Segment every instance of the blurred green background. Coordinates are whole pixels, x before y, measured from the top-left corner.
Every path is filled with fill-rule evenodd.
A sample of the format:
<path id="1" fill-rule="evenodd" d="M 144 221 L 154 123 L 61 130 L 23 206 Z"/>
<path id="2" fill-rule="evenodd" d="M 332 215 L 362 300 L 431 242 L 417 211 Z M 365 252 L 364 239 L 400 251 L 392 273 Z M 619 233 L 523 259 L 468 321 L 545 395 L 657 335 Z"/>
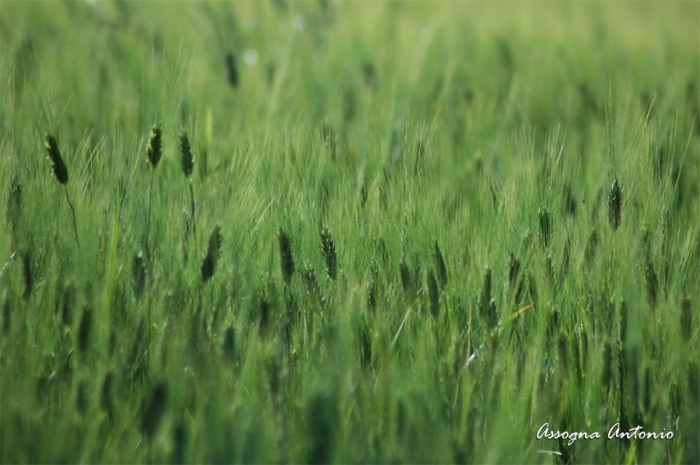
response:
<path id="1" fill-rule="evenodd" d="M 111 462 L 115 463 L 334 462 L 352 463 L 545 462 L 697 463 L 700 459 L 700 385 L 698 335 L 700 274 L 700 4 L 696 2 L 368 2 L 4 1 L 0 2 L 0 167 L 5 221 L 0 239 L 0 457 L 3 463 Z M 673 440 L 537 440 L 536 431 L 547 421 L 553 430 L 606 433 L 613 424 L 675 433 Z M 54 179 L 44 146 L 44 134 L 55 134 L 70 177 L 65 189 Z M 192 219 L 188 183 L 181 170 L 180 131 L 187 132 L 196 162 L 191 182 L 197 214 Z M 156 121 L 163 125 L 163 159 L 154 170 L 146 161 L 146 144 Z M 204 278 L 203 260 L 217 255 L 214 277 Z M 210 236 L 217 225 L 222 234 L 221 251 L 213 254 Z M 77 246 L 67 196 L 75 207 Z"/>

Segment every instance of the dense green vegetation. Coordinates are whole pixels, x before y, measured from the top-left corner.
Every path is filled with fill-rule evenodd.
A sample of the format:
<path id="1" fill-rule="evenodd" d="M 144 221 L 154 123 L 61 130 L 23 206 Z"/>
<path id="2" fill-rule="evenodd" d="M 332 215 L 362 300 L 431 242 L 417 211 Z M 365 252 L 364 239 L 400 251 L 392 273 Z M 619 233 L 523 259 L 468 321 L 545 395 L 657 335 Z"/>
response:
<path id="1" fill-rule="evenodd" d="M 621 3 L 343 2 L 26 2 L 0 2 L 0 176 L 4 218 L 0 242 L 0 459 L 3 463 L 282 462 L 495 462 L 700 463 L 700 46 L 700 5 L 696 2 Z M 673 432 L 673 439 L 606 439 L 616 422 L 622 431 Z M 553 431 L 600 433 L 601 439 L 536 439 L 544 422 Z"/>

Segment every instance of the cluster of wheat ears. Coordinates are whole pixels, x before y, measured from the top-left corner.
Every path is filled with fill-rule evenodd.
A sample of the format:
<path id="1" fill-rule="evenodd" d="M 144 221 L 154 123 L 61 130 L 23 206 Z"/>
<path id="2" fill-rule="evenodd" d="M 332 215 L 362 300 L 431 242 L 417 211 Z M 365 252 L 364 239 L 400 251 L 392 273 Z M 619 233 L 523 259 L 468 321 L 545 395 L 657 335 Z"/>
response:
<path id="1" fill-rule="evenodd" d="M 146 148 L 146 158 L 151 170 L 148 199 L 148 210 L 145 236 L 142 242 L 143 251 L 137 251 L 134 255 L 132 263 L 132 278 L 135 293 L 139 298 L 144 290 L 146 278 L 146 267 L 150 259 L 149 246 L 149 237 L 153 199 L 153 183 L 156 169 L 161 159 L 163 151 L 163 132 L 161 123 L 156 123 L 152 127 Z M 78 249 L 80 245 L 75 209 L 68 193 L 67 186 L 69 179 L 68 169 L 61 155 L 56 137 L 48 133 L 45 136 L 45 147 L 56 179 L 62 186 L 71 211 L 73 228 Z M 192 178 L 194 165 L 194 159 L 187 131 L 181 131 L 179 137 L 180 166 L 188 184 L 190 205 L 190 229 L 193 240 L 197 242 L 196 211 Z M 206 283 L 214 276 L 219 259 L 222 241 L 221 229 L 217 224 L 209 237 L 207 252 L 201 264 L 201 280 Z M 289 234 L 280 226 L 278 233 L 281 272 L 285 286 L 289 284 L 296 268 L 294 262 Z M 337 259 L 335 242 L 326 226 L 320 230 L 320 248 L 328 277 L 335 281 L 337 277 Z M 320 311 L 322 299 L 314 268 L 306 262 L 302 271 L 304 285 L 313 307 Z M 446 279 L 446 268 L 436 241 L 435 246 L 439 262 L 439 275 L 443 286 Z M 431 286 L 431 298 L 436 308 L 435 275 L 431 272 L 430 278 L 435 286 Z"/>

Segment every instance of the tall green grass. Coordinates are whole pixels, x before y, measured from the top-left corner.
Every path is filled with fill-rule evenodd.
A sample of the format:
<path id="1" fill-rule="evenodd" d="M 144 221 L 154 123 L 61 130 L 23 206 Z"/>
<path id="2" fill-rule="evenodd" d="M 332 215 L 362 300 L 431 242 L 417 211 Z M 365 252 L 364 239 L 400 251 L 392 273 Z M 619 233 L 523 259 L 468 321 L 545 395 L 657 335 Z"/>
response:
<path id="1" fill-rule="evenodd" d="M 556 462 L 697 463 L 700 459 L 700 386 L 698 328 L 700 301 L 700 102 L 699 6 L 695 3 L 559 3 L 169 2 L 5 2 L 0 6 L 0 170 L 5 206 L 0 248 L 0 457 L 3 462 L 413 462 Z M 64 188 L 53 181 L 42 138 L 47 132 L 56 135 L 71 178 Z M 648 432 L 674 431 L 673 440 L 604 439 L 615 422 L 625 431 L 640 425 Z M 601 432 L 602 440 L 537 440 L 537 430 L 546 422 L 551 430 Z M 162 156 L 154 173 L 146 158 L 152 126 L 162 122 Z M 74 225 L 61 188 L 70 198 L 78 221 Z"/>

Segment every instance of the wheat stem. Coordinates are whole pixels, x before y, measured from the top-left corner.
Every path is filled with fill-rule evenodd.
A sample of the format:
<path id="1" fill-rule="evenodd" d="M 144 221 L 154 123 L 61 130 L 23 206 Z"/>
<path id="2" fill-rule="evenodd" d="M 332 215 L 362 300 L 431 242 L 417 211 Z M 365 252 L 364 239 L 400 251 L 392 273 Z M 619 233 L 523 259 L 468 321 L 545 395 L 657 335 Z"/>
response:
<path id="1" fill-rule="evenodd" d="M 15 250 L 11 255 L 9 259 L 0 270 L 0 276 L 1 278 L 6 269 L 12 260 L 15 256 L 17 252 L 17 250 Z"/>
<path id="2" fill-rule="evenodd" d="M 150 354 L 151 340 L 152 319 L 151 318 L 151 306 L 152 300 L 149 296 L 148 300 L 147 315 L 147 342 L 148 346 L 147 353 Z"/>
<path id="3" fill-rule="evenodd" d="M 196 229 L 195 208 L 193 189 L 191 181 L 188 183 L 189 187 L 190 196 L 191 204 L 191 215 L 192 221 L 193 235 L 195 243 L 196 243 L 196 236 L 197 238 Z"/>
<path id="4" fill-rule="evenodd" d="M 80 243 L 77 228 L 76 216 L 75 212 L 74 207 L 70 199 L 68 194 L 67 189 L 64 184 L 64 189 L 65 195 L 71 210 L 72 216 L 73 226 L 77 244 L 78 248 L 79 250 L 80 248 Z"/>
<path id="5" fill-rule="evenodd" d="M 152 205 L 152 193 L 154 174 L 154 170 L 152 170 L 151 173 L 151 177 L 149 191 L 149 207 L 148 211 L 147 220 L 146 237 L 145 238 L 146 242 L 146 246 L 147 246 L 149 237 L 150 225 L 150 221 Z"/>

